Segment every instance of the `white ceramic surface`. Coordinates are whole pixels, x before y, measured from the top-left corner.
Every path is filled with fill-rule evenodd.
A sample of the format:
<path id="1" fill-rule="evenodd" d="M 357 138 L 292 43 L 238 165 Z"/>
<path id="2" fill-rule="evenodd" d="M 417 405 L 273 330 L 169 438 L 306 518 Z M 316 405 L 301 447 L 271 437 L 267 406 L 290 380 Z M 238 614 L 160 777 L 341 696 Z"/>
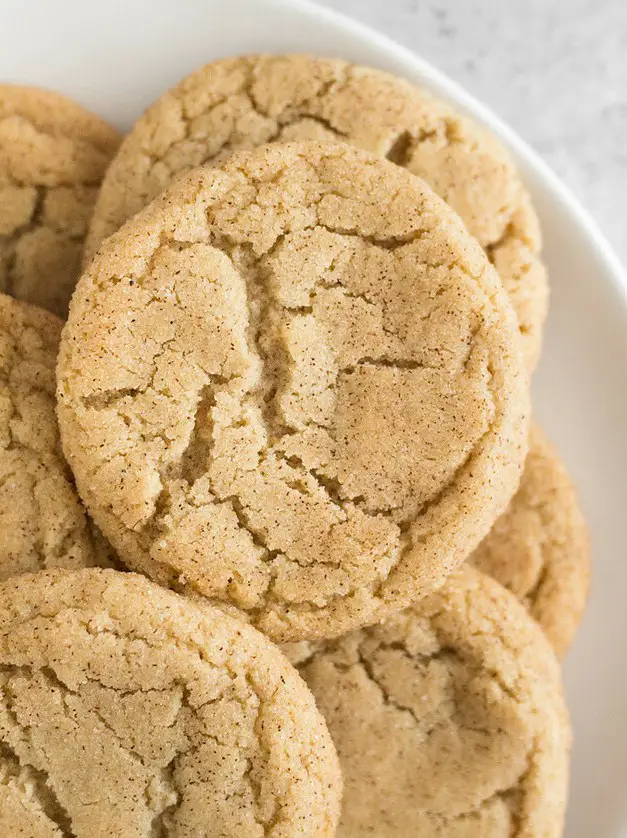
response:
<path id="1" fill-rule="evenodd" d="M 584 624 L 566 666 L 566 680 L 575 733 L 575 743 L 567 838 L 626 838 L 627 829 L 627 657 L 622 643 L 627 641 L 627 553 L 624 529 L 627 516 L 627 287 L 618 262 L 591 221 L 541 161 L 496 118 L 433 67 L 375 33 L 303 0 L 129 0 L 43 2 L 39 0 L 3 0 L 0 4 L 0 80 L 43 85 L 67 93 L 124 128 L 164 88 L 195 67 L 217 57 L 256 51 L 307 51 L 346 58 L 386 69 L 422 82 L 490 126 L 512 147 L 540 213 L 545 233 L 545 256 L 551 273 L 552 299 L 543 359 L 534 380 L 535 412 L 560 448 L 576 480 L 592 532 L 594 556 L 593 592 Z"/>
<path id="2" fill-rule="evenodd" d="M 627 264 L 627 239 L 625 235 L 624 190 L 627 179 L 627 155 L 623 154 L 627 123 L 627 18 L 625 0 L 419 0 L 322 0 L 323 4 L 376 27 L 444 70 L 492 107 L 539 152 L 577 194 L 602 227 L 623 262 Z"/>

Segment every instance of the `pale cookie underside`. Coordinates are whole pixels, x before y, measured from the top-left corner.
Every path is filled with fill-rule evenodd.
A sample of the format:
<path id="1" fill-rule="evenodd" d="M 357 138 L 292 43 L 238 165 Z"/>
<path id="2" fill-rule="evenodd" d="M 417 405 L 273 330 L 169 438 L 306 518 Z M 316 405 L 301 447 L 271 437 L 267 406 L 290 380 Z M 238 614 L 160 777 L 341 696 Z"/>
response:
<path id="1" fill-rule="evenodd" d="M 77 289 L 61 352 L 59 394 L 64 445 L 87 505 L 124 560 L 163 583 L 239 606 L 268 633 L 285 638 L 337 634 L 432 589 L 476 545 L 513 493 L 524 451 L 526 382 L 510 307 L 486 258 L 447 207 L 419 181 L 400 168 L 346 146 L 272 146 L 229 160 L 221 170 L 201 169 L 181 181 L 104 245 Z"/>
<path id="2" fill-rule="evenodd" d="M 345 782 L 342 815 L 338 835 L 342 838 L 406 838 L 558 838 L 562 833 L 567 775 L 569 736 L 556 663 L 545 639 L 508 592 L 467 567 L 446 582 L 443 588 L 414 608 L 391 618 L 381 626 L 352 633 L 331 644 L 286 649 L 313 692 L 336 745 Z"/>
<path id="3" fill-rule="evenodd" d="M 120 135 L 100 119 L 57 94 L 30 88 L 0 85 L 0 290 L 48 309 L 63 317 L 80 270 L 84 240 L 102 176 L 120 141 Z"/>
<path id="4" fill-rule="evenodd" d="M 562 656 L 572 642 L 583 613 L 589 587 L 590 555 L 588 530 L 571 479 L 558 454 L 538 426 L 534 424 L 530 436 L 529 451 L 519 488 L 510 505 L 472 556 L 473 564 L 491 575 L 513 592 L 541 625 L 558 654 Z"/>
<path id="5" fill-rule="evenodd" d="M 333 60 L 294 55 L 290 56 L 260 56 L 219 61 L 197 70 L 165 94 L 140 118 L 121 147 L 105 177 L 86 244 L 86 255 L 89 260 L 102 240 L 159 194 L 176 175 L 204 162 L 217 163 L 236 150 L 249 149 L 273 141 L 315 140 L 350 143 L 387 158 L 425 179 L 434 190 L 459 213 L 472 235 L 476 236 L 499 271 L 516 310 L 529 369 L 534 367 L 539 355 L 548 294 L 546 273 L 539 256 L 541 244 L 538 222 L 518 174 L 503 146 L 483 129 L 459 115 L 424 90 L 385 73 Z"/>
<path id="6" fill-rule="evenodd" d="M 103 540 L 94 539 L 61 452 L 55 408 L 55 365 L 62 323 L 47 312 L 0 294 L 0 581 L 19 573 L 53 567 L 79 568 L 108 562 Z"/>
<path id="7" fill-rule="evenodd" d="M 0 585 L 0 777 L 0 823 L 11 827 L 7 834 L 101 838 L 106 835 L 135 836 L 233 836 L 291 838 L 296 835 L 318 838 L 335 834 L 341 788 L 337 758 L 325 726 L 305 685 L 274 646 L 253 630 L 212 609 L 203 610 L 133 574 L 96 570 L 73 573 L 49 573 Z"/>

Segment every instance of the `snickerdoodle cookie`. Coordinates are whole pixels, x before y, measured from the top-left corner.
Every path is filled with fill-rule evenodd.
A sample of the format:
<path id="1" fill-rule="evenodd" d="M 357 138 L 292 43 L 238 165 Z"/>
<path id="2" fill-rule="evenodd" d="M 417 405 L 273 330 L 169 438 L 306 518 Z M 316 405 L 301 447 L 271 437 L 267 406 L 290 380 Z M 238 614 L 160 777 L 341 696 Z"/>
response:
<path id="1" fill-rule="evenodd" d="M 63 443 L 84 502 L 125 563 L 165 585 L 244 608 L 258 627 L 279 640 L 332 635 L 373 622 L 433 589 L 476 547 L 515 492 L 526 451 L 528 386 L 515 317 L 496 273 L 457 217 L 421 180 L 387 161 L 345 145 L 274 144 L 229 158 L 220 168 L 203 167 L 185 176 L 105 243 L 76 288 L 59 356 L 59 413 Z"/>
<path id="2" fill-rule="evenodd" d="M 121 139 L 118 133 L 98 117 L 57 93 L 26 87 L 0 84 L 0 290 L 48 309 L 62 317 L 66 315 L 69 300 L 80 271 L 84 239 L 102 176 Z"/>
<path id="3" fill-rule="evenodd" d="M 219 61 L 197 70 L 160 98 L 136 123 L 107 172 L 94 214 L 86 249 L 91 256 L 103 238 L 116 230 L 169 184 L 176 174 L 202 163 L 214 162 L 237 150 L 251 148 L 271 141 L 318 140 L 350 143 L 384 156 L 423 178 L 457 212 L 498 269 L 516 310 L 529 369 L 534 367 L 539 355 L 548 294 L 546 273 L 540 258 L 541 238 L 537 218 L 509 154 L 493 136 L 422 89 L 389 74 L 340 61 L 301 55 L 255 56 Z"/>
<path id="4" fill-rule="evenodd" d="M 19 577 L 0 584 L 0 832 L 7 836 L 73 836 L 83 838 L 168 836 L 172 838 L 239 836 L 247 838 L 333 838 L 338 820 L 342 784 L 336 754 L 325 724 L 306 685 L 275 646 L 255 630 L 214 609 L 199 607 L 137 575 L 93 569 L 73 572 L 53 571 Z"/>
<path id="5" fill-rule="evenodd" d="M 559 455 L 538 426 L 532 425 L 528 455 L 519 488 L 508 509 L 498 520 L 491 531 L 471 557 L 473 564 L 491 575 L 508 588 L 522 601 L 544 630 L 558 654 L 562 656 L 570 645 L 580 621 L 588 593 L 590 568 L 589 539 L 586 523 L 579 505 L 575 488 Z"/>
<path id="6" fill-rule="evenodd" d="M 296 644 L 285 649 L 313 692 L 335 742 L 344 778 L 343 808 L 338 835 L 342 838 L 521 838 L 560 838 L 566 798 L 570 735 L 557 662 L 540 629 L 511 594 L 492 579 L 467 566 L 447 580 L 439 591 L 379 626 L 354 632 L 332 643 Z"/>
<path id="7" fill-rule="evenodd" d="M 19 573 L 53 567 L 77 568 L 111 563 L 112 555 L 109 547 L 93 528 L 79 499 L 61 450 L 55 408 L 55 367 L 62 322 L 50 313 L 0 293 L 0 580 Z"/>

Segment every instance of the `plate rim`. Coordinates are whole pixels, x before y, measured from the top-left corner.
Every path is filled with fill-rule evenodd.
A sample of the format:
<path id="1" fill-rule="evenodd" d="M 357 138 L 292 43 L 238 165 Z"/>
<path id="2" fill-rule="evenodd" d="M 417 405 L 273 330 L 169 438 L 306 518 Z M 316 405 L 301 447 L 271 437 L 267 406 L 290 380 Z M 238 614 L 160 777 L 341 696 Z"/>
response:
<path id="1" fill-rule="evenodd" d="M 289 9 L 316 17 L 340 29 L 350 37 L 357 37 L 368 41 L 385 53 L 391 54 L 420 75 L 428 86 L 487 127 L 500 138 L 529 171 L 534 173 L 553 199 L 563 206 L 570 216 L 570 220 L 584 235 L 593 248 L 595 255 L 603 264 L 607 271 L 613 289 L 627 317 L 627 271 L 617 254 L 596 220 L 570 188 L 561 179 L 541 155 L 502 118 L 445 72 L 413 50 L 398 43 L 391 37 L 379 32 L 362 22 L 313 0 L 265 0 L 266 4 Z"/>

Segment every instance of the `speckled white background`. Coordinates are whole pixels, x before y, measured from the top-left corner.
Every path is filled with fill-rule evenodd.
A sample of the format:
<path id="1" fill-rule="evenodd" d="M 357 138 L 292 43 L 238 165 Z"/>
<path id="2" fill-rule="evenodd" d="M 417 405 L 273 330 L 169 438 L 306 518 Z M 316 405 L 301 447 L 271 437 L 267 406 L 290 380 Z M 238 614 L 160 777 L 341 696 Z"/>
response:
<path id="1" fill-rule="evenodd" d="M 627 0 L 321 0 L 325 5 L 355 17 L 417 52 L 454 78 L 493 109 L 527 140 L 567 183 L 594 216 L 623 261 L 627 265 Z"/>

